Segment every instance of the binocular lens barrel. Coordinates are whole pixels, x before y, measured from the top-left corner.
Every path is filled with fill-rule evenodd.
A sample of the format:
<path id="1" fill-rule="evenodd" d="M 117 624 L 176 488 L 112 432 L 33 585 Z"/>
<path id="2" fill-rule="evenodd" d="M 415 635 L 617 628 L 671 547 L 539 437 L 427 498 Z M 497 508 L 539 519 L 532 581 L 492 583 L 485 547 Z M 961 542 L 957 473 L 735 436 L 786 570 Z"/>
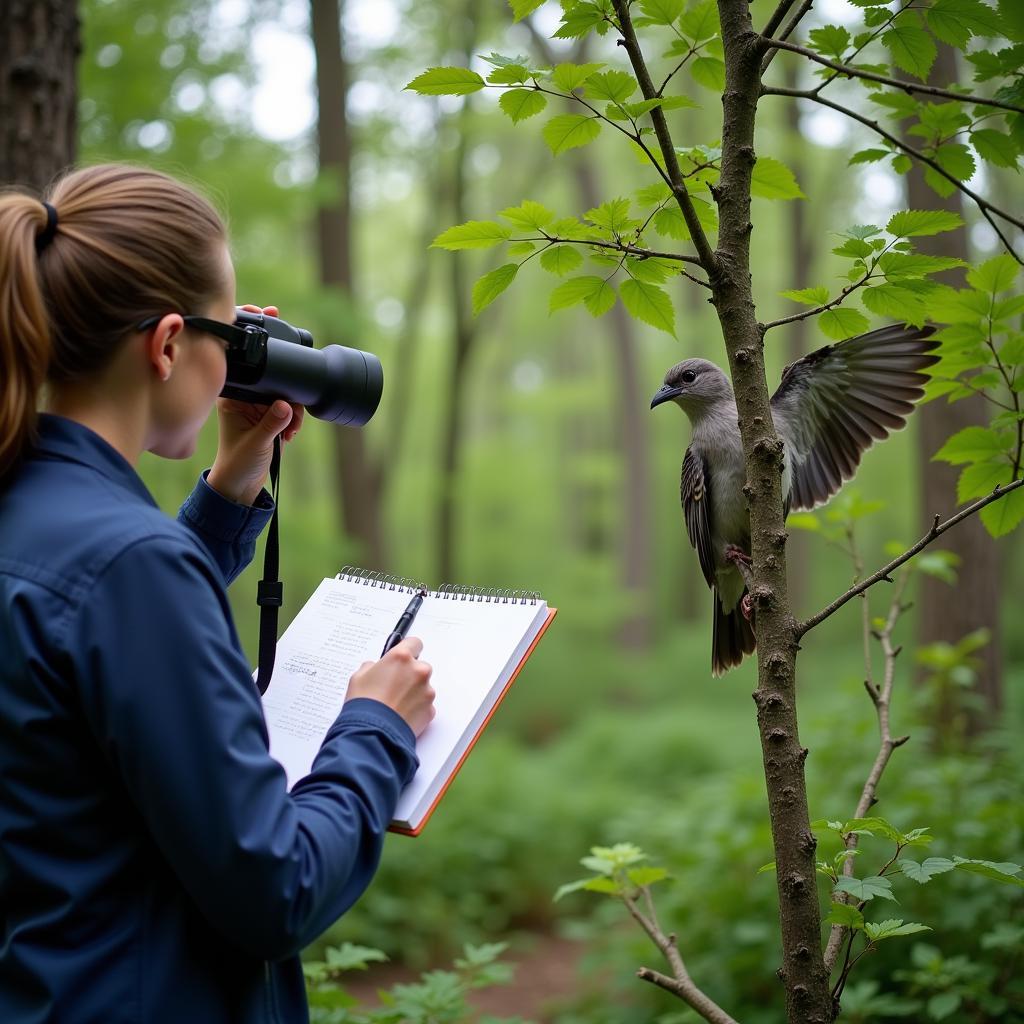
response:
<path id="1" fill-rule="evenodd" d="M 280 399 L 305 406 L 311 415 L 319 419 L 343 425 L 361 426 L 369 421 L 377 410 L 383 390 L 383 372 L 379 359 L 371 353 L 339 345 L 330 345 L 314 350 L 311 334 L 278 318 L 237 310 L 236 326 L 260 326 L 268 332 L 265 351 L 259 354 L 256 364 L 243 361 L 243 355 L 235 365 L 229 353 L 227 382 L 222 395 L 264 405 Z"/>

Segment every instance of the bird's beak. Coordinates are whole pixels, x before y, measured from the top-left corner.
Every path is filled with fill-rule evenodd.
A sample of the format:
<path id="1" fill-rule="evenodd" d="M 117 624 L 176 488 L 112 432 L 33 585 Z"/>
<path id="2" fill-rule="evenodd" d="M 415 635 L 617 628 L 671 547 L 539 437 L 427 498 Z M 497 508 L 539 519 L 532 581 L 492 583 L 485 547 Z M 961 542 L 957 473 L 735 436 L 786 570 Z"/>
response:
<path id="1" fill-rule="evenodd" d="M 682 389 L 668 385 L 664 385 L 656 392 L 651 401 L 650 408 L 652 409 L 661 404 L 673 399 L 682 393 Z"/>

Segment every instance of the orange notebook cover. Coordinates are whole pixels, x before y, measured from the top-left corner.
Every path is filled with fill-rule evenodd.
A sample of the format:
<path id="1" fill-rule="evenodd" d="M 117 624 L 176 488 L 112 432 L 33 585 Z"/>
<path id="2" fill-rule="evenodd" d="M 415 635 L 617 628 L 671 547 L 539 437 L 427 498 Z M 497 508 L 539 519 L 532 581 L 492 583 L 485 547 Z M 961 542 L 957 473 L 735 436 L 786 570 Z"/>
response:
<path id="1" fill-rule="evenodd" d="M 424 641 L 422 658 L 433 666 L 436 717 L 417 739 L 418 771 L 399 797 L 391 831 L 418 836 L 556 613 L 537 593 L 446 586 L 426 592 L 409 633 Z M 348 681 L 362 662 L 379 658 L 383 644 L 420 584 L 346 567 L 337 577 L 324 579 L 278 640 L 274 672 L 263 702 L 272 755 L 284 766 L 290 787 L 308 774 L 324 738 L 344 704 Z"/>

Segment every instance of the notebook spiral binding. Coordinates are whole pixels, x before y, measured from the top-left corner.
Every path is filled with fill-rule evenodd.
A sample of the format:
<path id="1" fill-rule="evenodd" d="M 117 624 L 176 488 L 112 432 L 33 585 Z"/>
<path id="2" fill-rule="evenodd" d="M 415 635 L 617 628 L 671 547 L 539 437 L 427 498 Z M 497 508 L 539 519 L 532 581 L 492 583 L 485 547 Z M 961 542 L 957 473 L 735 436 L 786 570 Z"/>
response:
<path id="1" fill-rule="evenodd" d="M 537 604 L 541 597 L 540 592 L 511 589 L 489 589 L 473 586 L 444 584 L 436 591 L 427 592 L 441 599 L 493 603 L 504 603 Z M 419 589 L 428 589 L 424 583 L 406 578 L 346 565 L 341 570 L 337 578 L 373 587 L 414 594 Z"/>

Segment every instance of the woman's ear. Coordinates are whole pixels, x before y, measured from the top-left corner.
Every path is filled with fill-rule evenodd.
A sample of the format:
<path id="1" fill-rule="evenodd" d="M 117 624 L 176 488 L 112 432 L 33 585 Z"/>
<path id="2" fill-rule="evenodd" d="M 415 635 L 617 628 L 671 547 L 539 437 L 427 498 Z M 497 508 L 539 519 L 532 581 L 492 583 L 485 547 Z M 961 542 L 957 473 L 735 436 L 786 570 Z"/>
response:
<path id="1" fill-rule="evenodd" d="M 165 315 L 147 332 L 144 344 L 147 359 L 159 379 L 163 381 L 169 380 L 173 372 L 180 353 L 181 335 L 185 325 L 181 314 L 174 313 Z"/>

